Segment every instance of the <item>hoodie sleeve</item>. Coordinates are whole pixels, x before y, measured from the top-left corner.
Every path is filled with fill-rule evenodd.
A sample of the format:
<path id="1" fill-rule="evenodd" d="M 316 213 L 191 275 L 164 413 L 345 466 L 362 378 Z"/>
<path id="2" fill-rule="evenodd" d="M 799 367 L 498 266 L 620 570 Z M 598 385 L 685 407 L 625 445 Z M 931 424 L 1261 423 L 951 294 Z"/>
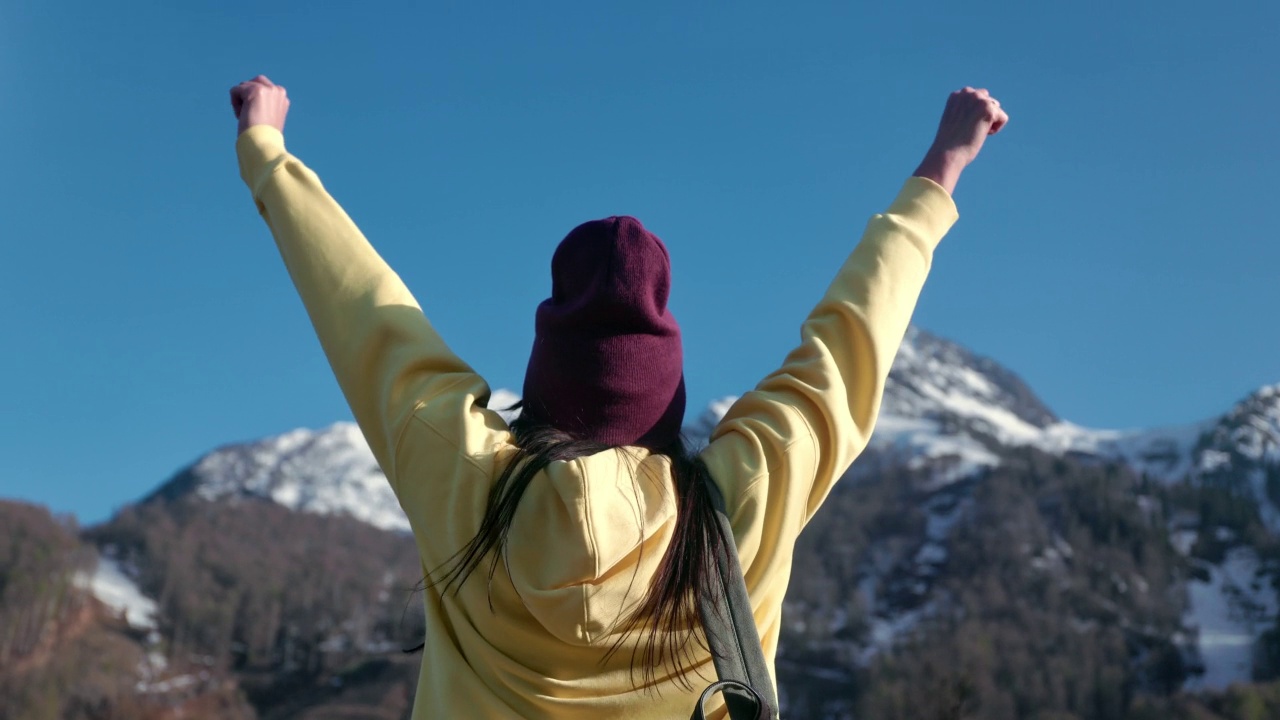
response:
<path id="1" fill-rule="evenodd" d="M 240 172 L 272 234 L 350 408 L 376 458 L 403 503 L 405 498 L 396 469 L 397 442 L 415 413 L 457 415 L 451 427 L 463 432 L 464 418 L 483 414 L 470 412 L 475 399 L 490 395 L 484 381 L 452 352 L 431 325 L 404 284 L 377 253 L 337 202 L 327 193 L 316 174 L 286 151 L 282 133 L 271 127 L 259 124 L 244 131 L 236 142 Z"/>
<path id="2" fill-rule="evenodd" d="M 790 546 L 834 485 L 867 444 L 876 421 L 890 367 L 900 345 L 930 267 L 933 250 L 959 216 L 950 195 L 932 180 L 911 177 L 887 211 L 871 218 L 860 241 L 801 328 L 799 345 L 790 352 L 781 368 L 764 378 L 755 389 L 740 398 L 716 427 L 703 456 L 713 477 L 724 491 L 750 585 L 758 584 L 790 562 Z"/>

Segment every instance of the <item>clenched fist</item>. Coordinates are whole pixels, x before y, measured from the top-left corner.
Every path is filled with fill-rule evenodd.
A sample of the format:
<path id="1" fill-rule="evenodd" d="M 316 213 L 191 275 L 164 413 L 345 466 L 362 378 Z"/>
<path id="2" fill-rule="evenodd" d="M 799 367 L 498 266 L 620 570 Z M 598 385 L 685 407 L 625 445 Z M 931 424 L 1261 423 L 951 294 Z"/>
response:
<path id="1" fill-rule="evenodd" d="M 1007 124 L 1009 117 L 987 90 L 966 87 L 951 94 L 948 100 L 934 141 L 915 175 L 934 180 L 952 193 L 962 170 L 977 157 L 987 137 L 998 132 Z"/>
<path id="2" fill-rule="evenodd" d="M 251 80 L 235 85 L 230 91 L 232 108 L 238 120 L 238 133 L 242 133 L 251 126 L 262 124 L 269 125 L 282 132 L 290 104 L 285 87 L 273 84 L 266 76 L 260 75 Z"/>

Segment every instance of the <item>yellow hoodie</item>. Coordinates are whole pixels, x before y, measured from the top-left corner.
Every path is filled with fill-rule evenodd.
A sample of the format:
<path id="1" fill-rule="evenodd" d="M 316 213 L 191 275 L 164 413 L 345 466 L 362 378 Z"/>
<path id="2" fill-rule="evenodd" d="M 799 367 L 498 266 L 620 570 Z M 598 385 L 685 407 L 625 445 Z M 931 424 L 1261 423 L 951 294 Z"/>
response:
<path id="1" fill-rule="evenodd" d="M 619 619 L 640 601 L 672 534 L 675 512 L 668 464 L 640 450 L 619 450 L 552 465 L 525 492 L 510 530 L 507 555 L 487 586 L 487 560 L 455 596 L 430 587 L 425 593 L 426 635 L 413 718 L 547 718 L 575 720 L 688 718 L 699 691 L 716 676 L 708 657 L 702 661 L 692 693 L 661 672 L 652 687 L 634 687 L 643 677 L 630 671 L 635 636 L 605 662 Z M 273 235 L 352 412 L 410 521 L 425 574 L 442 566 L 477 533 L 492 484 L 512 450 L 509 428 L 487 405 L 491 390 L 480 376 L 450 351 L 399 278 L 384 262 L 310 169 L 286 151 L 282 133 L 261 124 L 245 131 L 237 141 L 240 171 Z M 872 217 L 859 243 L 801 329 L 801 340 L 779 369 L 738 400 L 716 428 L 702 456 L 725 497 L 755 617 L 772 675 L 795 540 L 834 484 L 865 446 L 874 427 L 887 375 L 930 267 L 933 250 L 958 217 L 947 191 L 927 179 L 910 178 L 886 213 Z"/>

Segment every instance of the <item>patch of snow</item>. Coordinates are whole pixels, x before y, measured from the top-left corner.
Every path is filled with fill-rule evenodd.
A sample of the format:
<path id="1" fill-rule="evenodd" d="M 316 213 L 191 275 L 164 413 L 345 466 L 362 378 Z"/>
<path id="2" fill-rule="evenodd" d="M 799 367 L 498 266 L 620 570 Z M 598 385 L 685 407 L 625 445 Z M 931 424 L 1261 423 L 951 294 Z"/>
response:
<path id="1" fill-rule="evenodd" d="M 1026 443 L 1052 454 L 1078 453 L 1123 461 L 1137 472 L 1145 473 L 1163 481 L 1176 481 L 1187 475 L 1192 469 L 1191 459 L 1197 440 L 1217 422 L 1212 420 L 1193 424 L 1153 429 L 1116 430 L 1087 428 L 1063 421 L 1045 428 L 1039 437 Z"/>
<path id="2" fill-rule="evenodd" d="M 924 385 L 921 389 L 924 395 L 936 401 L 943 408 L 963 417 L 981 420 L 990 433 L 1003 442 L 1009 444 L 1033 444 L 1042 434 L 1042 430 L 1024 420 L 1005 408 L 972 396 L 952 391 L 945 391 L 933 385 Z"/>
<path id="3" fill-rule="evenodd" d="M 1231 433 L 1230 440 L 1234 449 L 1244 456 L 1258 463 L 1269 462 L 1273 463 L 1280 462 L 1280 384 L 1262 387 L 1232 409 L 1231 415 L 1239 417 L 1241 422 Z"/>
<path id="4" fill-rule="evenodd" d="M 510 390 L 504 388 L 500 388 L 492 391 L 490 398 L 487 404 L 488 408 L 498 413 L 506 422 L 510 423 L 520 415 L 520 409 L 510 410 L 510 408 L 521 400 L 521 396 Z"/>
<path id="5" fill-rule="evenodd" d="M 738 396 L 726 396 L 710 402 L 700 415 L 682 428 L 682 432 L 695 449 L 703 447 L 709 442 L 711 435 L 715 428 L 739 398 Z"/>
<path id="6" fill-rule="evenodd" d="M 971 392 L 979 396 L 990 397 L 994 396 L 998 393 L 997 389 L 993 386 L 987 378 L 969 367 L 960 366 L 957 370 L 956 374 L 961 383 L 967 387 Z"/>
<path id="7" fill-rule="evenodd" d="M 148 667 L 158 671 L 162 671 L 168 668 L 168 662 L 163 653 L 153 649 L 145 657 L 144 661 Z"/>
<path id="8" fill-rule="evenodd" d="M 929 604 L 918 608 L 888 616 L 875 615 L 870 618 L 869 643 L 857 653 L 856 660 L 859 665 L 865 666 L 880 653 L 887 651 L 898 641 L 912 633 L 922 620 L 931 614 L 932 608 Z"/>
<path id="9" fill-rule="evenodd" d="M 915 555 L 914 562 L 918 565 L 939 565 L 945 562 L 948 556 L 948 552 L 946 547 L 933 541 L 924 543 Z"/>
<path id="10" fill-rule="evenodd" d="M 1170 536 L 1171 544 L 1181 555 L 1185 556 L 1189 555 L 1199 536 L 1199 531 L 1194 529 L 1178 529 L 1171 532 Z"/>
<path id="11" fill-rule="evenodd" d="M 321 652 L 342 652 L 348 649 L 351 644 L 350 639 L 344 635 L 335 635 L 325 639 L 316 648 Z"/>
<path id="12" fill-rule="evenodd" d="M 208 672 L 202 672 L 199 676 L 188 674 L 157 681 L 140 681 L 134 686 L 137 692 L 145 694 L 163 694 L 192 687 L 199 682 L 208 680 Z"/>
<path id="13" fill-rule="evenodd" d="M 1130 431 L 1123 433 L 1105 448 L 1108 455 L 1124 460 L 1137 471 L 1167 482 L 1177 481 L 1186 477 L 1193 469 L 1192 462 L 1193 451 L 1200 437 L 1212 427 L 1216 419 L 1188 425 L 1147 430 Z"/>
<path id="14" fill-rule="evenodd" d="M 1189 690 L 1221 690 L 1235 682 L 1249 682 L 1252 675 L 1252 653 L 1255 642 L 1277 613 L 1277 598 L 1267 582 L 1258 574 L 1259 564 L 1256 554 L 1251 548 L 1243 547 L 1231 550 L 1221 565 L 1207 566 L 1210 577 L 1208 582 L 1194 580 L 1188 584 L 1190 606 L 1184 622 L 1188 627 L 1196 630 L 1196 645 L 1205 673 L 1188 680 L 1184 687 Z"/>
<path id="15" fill-rule="evenodd" d="M 1045 571 L 1058 571 L 1064 568 L 1066 560 L 1070 559 L 1071 555 L 1060 550 L 1058 544 L 1043 548 L 1043 549 L 1030 559 L 1029 565 L 1036 570 Z"/>
<path id="16" fill-rule="evenodd" d="M 129 625 L 136 629 L 156 629 L 157 604 L 142 593 L 135 582 L 122 569 L 116 559 L 101 557 L 93 574 L 77 573 L 73 580 L 78 587 L 89 590 L 91 594 L 116 613 L 121 614 Z"/>
<path id="17" fill-rule="evenodd" d="M 925 491 L 934 491 L 974 475 L 981 471 L 999 464 L 999 458 L 978 441 L 967 435 L 943 434 L 936 424 L 930 421 L 889 416 L 881 419 L 881 429 L 887 431 L 873 435 L 872 444 L 895 455 L 908 458 L 907 466 L 913 469 L 931 468 L 934 472 Z"/>
<path id="18" fill-rule="evenodd" d="M 957 501 L 942 495 L 936 495 L 927 507 L 926 527 L 925 534 L 927 539 L 934 542 L 943 542 L 950 534 L 952 528 L 973 502 L 971 498 L 966 498 Z"/>
<path id="19" fill-rule="evenodd" d="M 1067 421 L 1061 421 L 1045 428 L 1034 444 L 1047 452 L 1055 454 L 1064 454 L 1068 452 L 1078 452 L 1088 454 L 1102 454 L 1104 446 L 1124 436 L 1124 431 L 1112 430 L 1101 430 L 1083 427 Z"/>
<path id="20" fill-rule="evenodd" d="M 1207 473 L 1215 471 L 1230 464 L 1231 457 L 1229 453 L 1214 449 L 1206 449 L 1201 453 L 1198 471 Z"/>
<path id="21" fill-rule="evenodd" d="M 739 398 L 739 396 L 726 396 L 710 402 L 706 410 L 709 415 L 716 418 L 717 422 L 724 417 L 732 406 Z"/>
<path id="22" fill-rule="evenodd" d="M 1074 548 L 1065 539 L 1055 533 L 1053 540 L 1053 547 L 1060 556 L 1066 559 L 1071 559 L 1074 555 Z"/>
<path id="23" fill-rule="evenodd" d="M 934 434 L 942 432 L 936 421 L 918 417 L 897 414 L 886 410 L 881 412 L 877 419 L 872 439 L 873 444 L 879 443 L 883 444 L 890 443 L 900 437 L 919 433 Z"/>

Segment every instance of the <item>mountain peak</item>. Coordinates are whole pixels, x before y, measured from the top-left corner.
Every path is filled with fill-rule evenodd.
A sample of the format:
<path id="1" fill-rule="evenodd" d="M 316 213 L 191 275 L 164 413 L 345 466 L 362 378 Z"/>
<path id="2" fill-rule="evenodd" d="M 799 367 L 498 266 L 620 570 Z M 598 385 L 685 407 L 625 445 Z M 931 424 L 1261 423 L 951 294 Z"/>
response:
<path id="1" fill-rule="evenodd" d="M 964 416 L 976 413 L 986 415 L 995 432 L 1034 433 L 1058 422 L 1058 418 L 1016 374 L 989 358 L 978 355 L 953 342 L 946 340 L 913 326 L 908 330 L 891 369 L 884 405 L 886 412 L 902 417 L 924 417 L 948 411 Z M 992 408 L 1001 411 L 993 415 Z"/>
<path id="2" fill-rule="evenodd" d="M 1254 463 L 1280 463 L 1280 384 L 1262 387 L 1239 402 L 1224 416 L 1206 438 L 1203 444 L 1213 450 L 1221 452 L 1227 449 Z"/>
<path id="3" fill-rule="evenodd" d="M 325 514 L 346 514 L 386 530 L 408 531 L 408 523 L 386 479 L 355 423 L 340 422 L 321 430 L 299 429 L 249 443 L 226 445 L 209 453 L 181 472 L 151 496 L 173 497 L 194 494 L 211 501 L 252 497 L 271 501 L 297 511 Z"/>

